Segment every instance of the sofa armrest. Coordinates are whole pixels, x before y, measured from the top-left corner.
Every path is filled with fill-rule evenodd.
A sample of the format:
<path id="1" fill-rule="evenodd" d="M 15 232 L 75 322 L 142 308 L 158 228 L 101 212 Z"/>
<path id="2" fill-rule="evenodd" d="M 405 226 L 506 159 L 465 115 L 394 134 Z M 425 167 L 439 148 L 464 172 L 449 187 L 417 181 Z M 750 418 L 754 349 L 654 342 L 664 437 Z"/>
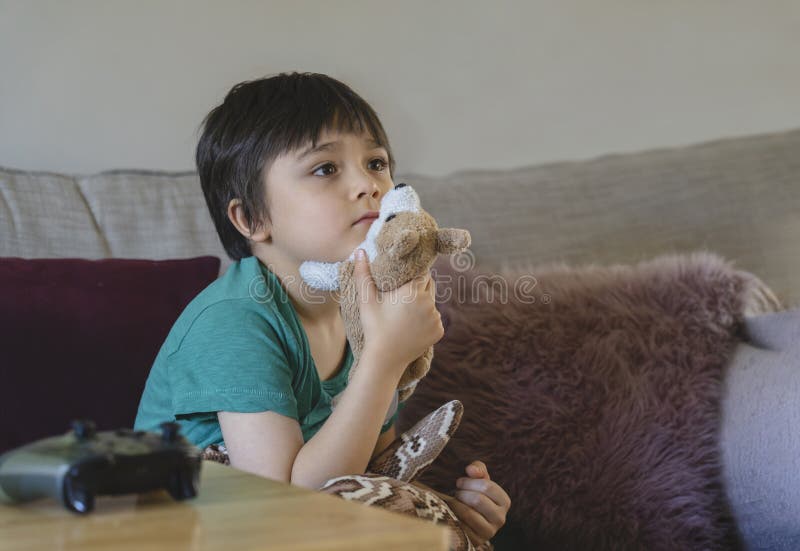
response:
<path id="1" fill-rule="evenodd" d="M 720 442 L 723 465 L 723 477 L 731 508 L 747 547 L 753 549 L 800 549 L 800 409 L 800 308 L 748 318 L 745 325 L 746 341 L 739 344 L 727 369 L 723 386 Z"/>

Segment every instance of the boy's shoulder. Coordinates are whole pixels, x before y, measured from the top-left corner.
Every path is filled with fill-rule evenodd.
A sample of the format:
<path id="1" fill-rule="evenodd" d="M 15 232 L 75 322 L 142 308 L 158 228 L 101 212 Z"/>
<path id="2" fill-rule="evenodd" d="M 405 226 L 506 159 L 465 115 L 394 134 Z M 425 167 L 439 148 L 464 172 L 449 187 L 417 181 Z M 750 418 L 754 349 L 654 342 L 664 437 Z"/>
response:
<path id="1" fill-rule="evenodd" d="M 273 325 L 282 318 L 286 318 L 288 312 L 285 307 L 281 308 L 278 303 L 284 296 L 276 296 L 281 290 L 276 287 L 275 276 L 271 276 L 267 270 L 262 268 L 260 263 L 256 257 L 247 257 L 231 264 L 224 275 L 213 282 L 190 301 L 174 324 L 167 338 L 167 348 L 174 350 L 192 328 L 200 324 L 224 329 L 225 324 L 237 325 L 246 320 L 256 319 L 266 324 Z"/>
<path id="2" fill-rule="evenodd" d="M 224 274 L 210 284 L 193 299 L 187 306 L 186 310 L 195 309 L 201 309 L 222 301 L 244 299 L 251 297 L 253 293 L 251 288 L 258 287 L 260 281 L 264 281 L 264 277 L 258 260 L 251 256 L 232 262 Z"/>

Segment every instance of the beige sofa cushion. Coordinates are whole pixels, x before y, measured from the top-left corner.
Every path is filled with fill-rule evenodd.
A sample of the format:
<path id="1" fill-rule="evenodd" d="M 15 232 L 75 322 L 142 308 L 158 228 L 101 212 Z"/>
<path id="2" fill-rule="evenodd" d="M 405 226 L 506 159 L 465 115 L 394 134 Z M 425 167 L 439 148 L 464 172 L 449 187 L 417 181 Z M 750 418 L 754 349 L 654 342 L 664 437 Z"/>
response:
<path id="1" fill-rule="evenodd" d="M 415 186 L 426 209 L 436 216 L 440 225 L 469 228 L 473 242 L 471 250 L 478 265 L 490 269 L 563 260 L 572 263 L 631 263 L 666 252 L 679 252 L 707 248 L 735 261 L 738 266 L 758 274 L 787 304 L 800 301 L 800 208 L 800 130 L 730 139 L 685 147 L 605 156 L 595 159 L 493 171 L 465 171 L 438 178 L 399 172 L 395 179 Z M 222 258 L 222 271 L 229 265 L 206 209 L 196 173 L 117 171 L 78 177 L 0 169 L 0 256 L 45 257 L 77 257 L 179 258 L 209 254 Z"/>
<path id="2" fill-rule="evenodd" d="M 738 266 L 759 275 L 786 302 L 800 301 L 800 129 L 790 132 L 723 140 L 680 148 L 607 156 L 587 161 L 565 162 L 500 171 L 466 171 L 439 178 L 409 175 L 403 177 L 417 188 L 423 204 L 442 225 L 469 228 L 477 264 L 489 267 L 523 267 L 530 264 L 562 260 L 573 263 L 631 263 L 666 252 L 683 252 L 705 247 L 735 261 Z"/>
<path id="3" fill-rule="evenodd" d="M 96 219 L 99 230 L 105 238 L 111 256 L 116 257 L 162 259 L 211 254 L 229 262 L 215 230 L 206 206 L 196 172 L 172 173 L 117 171 L 78 178 L 78 183 Z"/>
<path id="4" fill-rule="evenodd" d="M 94 259 L 110 256 L 102 234 L 96 226 L 92 212 L 77 182 L 70 176 L 47 173 L 31 173 L 0 169 L 0 256 L 19 256 L 28 258 L 45 257 L 73 257 Z"/>
<path id="5" fill-rule="evenodd" d="M 174 173 L 135 171 L 115 171 L 86 176 L 71 176 L 0 169 L 0 256 L 101 258 L 105 257 L 165 259 L 212 255 L 222 259 L 222 272 L 230 262 L 220 243 L 207 210 L 196 173 Z"/>

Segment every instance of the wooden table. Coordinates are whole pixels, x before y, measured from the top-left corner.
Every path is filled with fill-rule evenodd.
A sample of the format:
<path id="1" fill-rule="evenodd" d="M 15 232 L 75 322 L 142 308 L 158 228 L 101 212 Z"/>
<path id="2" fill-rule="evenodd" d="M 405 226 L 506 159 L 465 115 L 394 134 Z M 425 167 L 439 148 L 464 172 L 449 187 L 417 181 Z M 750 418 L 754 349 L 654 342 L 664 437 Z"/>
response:
<path id="1" fill-rule="evenodd" d="M 143 550 L 210 549 L 226 551 L 267 549 L 272 550 L 447 550 L 449 533 L 445 527 L 384 510 L 256 476 L 206 460 L 202 466 L 199 496 L 177 503 L 164 491 L 128 496 L 98 496 L 93 513 L 83 516 L 69 512 L 53 499 L 44 499 L 20 505 L 0 504 L 0 550 Z"/>

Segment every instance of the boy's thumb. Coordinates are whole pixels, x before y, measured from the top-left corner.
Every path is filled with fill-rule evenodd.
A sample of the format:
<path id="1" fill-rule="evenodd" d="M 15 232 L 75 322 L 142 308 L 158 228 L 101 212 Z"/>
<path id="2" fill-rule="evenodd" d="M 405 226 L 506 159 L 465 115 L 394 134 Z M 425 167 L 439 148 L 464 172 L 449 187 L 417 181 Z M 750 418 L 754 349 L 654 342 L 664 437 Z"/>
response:
<path id="1" fill-rule="evenodd" d="M 374 292 L 374 284 L 371 275 L 368 259 L 365 250 L 360 248 L 356 251 L 355 260 L 354 273 L 358 299 L 364 302 L 369 302 Z"/>

